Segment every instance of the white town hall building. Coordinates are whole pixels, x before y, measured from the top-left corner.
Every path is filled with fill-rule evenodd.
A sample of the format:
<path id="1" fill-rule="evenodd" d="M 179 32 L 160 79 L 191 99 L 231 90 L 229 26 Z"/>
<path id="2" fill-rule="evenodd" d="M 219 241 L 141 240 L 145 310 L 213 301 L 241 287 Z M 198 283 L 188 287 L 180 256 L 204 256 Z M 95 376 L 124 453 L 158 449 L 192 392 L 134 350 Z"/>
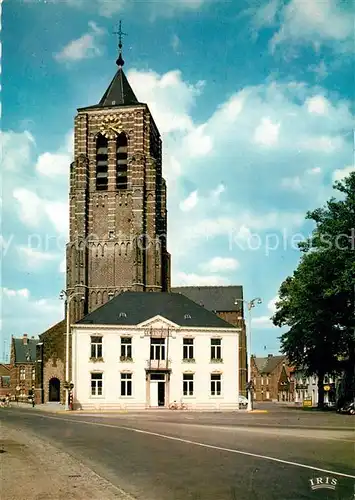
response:
<path id="1" fill-rule="evenodd" d="M 239 381 L 239 329 L 228 323 L 210 311 L 181 294 L 164 292 L 159 293 L 127 292 L 119 294 L 72 326 L 72 381 L 74 385 L 73 397 L 74 409 L 142 409 L 158 407 L 169 407 L 172 403 L 183 404 L 188 409 L 238 409 Z"/>

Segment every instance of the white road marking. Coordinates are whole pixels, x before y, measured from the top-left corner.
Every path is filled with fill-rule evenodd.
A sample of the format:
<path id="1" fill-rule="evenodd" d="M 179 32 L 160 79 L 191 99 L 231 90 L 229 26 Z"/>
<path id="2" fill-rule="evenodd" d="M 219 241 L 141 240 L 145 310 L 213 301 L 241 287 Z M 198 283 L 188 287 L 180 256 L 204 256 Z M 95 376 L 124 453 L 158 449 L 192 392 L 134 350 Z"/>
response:
<path id="1" fill-rule="evenodd" d="M 150 431 L 123 426 L 80 420 L 75 420 L 71 418 L 66 418 L 43 415 L 43 418 L 55 419 L 73 423 L 91 425 L 112 428 L 121 429 L 138 433 L 159 437 L 165 439 L 184 443 L 211 449 L 247 456 L 253 457 L 293 466 L 317 471 L 328 474 L 340 476 L 355 479 L 355 475 L 348 474 L 329 470 L 296 462 L 289 461 L 259 454 L 252 453 L 234 449 L 226 448 L 208 444 L 176 437 L 162 434 Z"/>

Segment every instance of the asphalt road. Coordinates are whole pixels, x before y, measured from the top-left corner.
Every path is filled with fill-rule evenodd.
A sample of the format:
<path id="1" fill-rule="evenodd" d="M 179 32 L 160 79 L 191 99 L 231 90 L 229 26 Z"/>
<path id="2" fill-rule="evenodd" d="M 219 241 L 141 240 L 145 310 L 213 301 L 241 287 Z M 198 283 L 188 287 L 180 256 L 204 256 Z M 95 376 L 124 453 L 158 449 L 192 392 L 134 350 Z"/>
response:
<path id="1" fill-rule="evenodd" d="M 264 414 L 213 414 L 162 411 L 161 413 L 89 415 L 45 414 L 34 409 L 10 408 L 1 413 L 2 420 L 29 429 L 79 460 L 102 476 L 140 500 L 252 500 L 349 499 L 354 499 L 355 472 L 354 467 L 354 421 L 352 417 L 330 414 L 320 414 L 282 410 Z M 322 482 L 336 482 L 335 490 L 323 489 L 312 490 L 310 480 L 317 484 L 316 478 L 322 478 Z"/>

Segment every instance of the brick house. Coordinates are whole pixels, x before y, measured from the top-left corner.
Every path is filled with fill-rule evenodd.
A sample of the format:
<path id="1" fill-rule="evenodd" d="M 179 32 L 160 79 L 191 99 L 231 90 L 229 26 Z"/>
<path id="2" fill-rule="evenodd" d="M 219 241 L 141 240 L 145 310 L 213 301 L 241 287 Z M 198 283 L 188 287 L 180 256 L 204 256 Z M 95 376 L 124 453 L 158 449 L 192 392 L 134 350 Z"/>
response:
<path id="1" fill-rule="evenodd" d="M 240 333 L 239 352 L 239 382 L 240 394 L 246 395 L 247 367 L 246 336 L 246 330 L 243 309 L 240 305 L 235 305 L 235 299 L 243 299 L 243 290 L 242 286 L 183 286 L 179 287 L 172 287 L 171 292 L 181 293 L 200 305 L 213 312 L 222 319 L 236 327 L 241 329 Z"/>
<path id="2" fill-rule="evenodd" d="M 37 346 L 36 358 L 37 362 L 36 379 L 36 391 L 38 403 L 56 402 L 64 402 L 65 362 L 65 344 L 66 322 L 62 320 L 51 327 L 40 335 L 40 340 Z"/>
<path id="3" fill-rule="evenodd" d="M 291 369 L 288 365 L 286 356 L 282 355 L 276 356 L 270 354 L 266 357 L 252 357 L 251 371 L 252 373 L 252 380 L 254 388 L 253 396 L 255 401 L 292 401 L 293 397 L 293 389 L 291 386 L 290 377 Z"/>
<path id="4" fill-rule="evenodd" d="M 35 386 L 36 378 L 36 347 L 39 341 L 33 337 L 29 338 L 27 334 L 24 334 L 22 338 L 18 338 L 12 337 L 11 341 L 10 362 L 10 387 L 12 395 L 18 396 L 21 398 L 27 398 L 30 393 Z"/>
<path id="5" fill-rule="evenodd" d="M 11 365 L 7 364 L 0 364 L 0 396 L 4 396 L 11 391 L 10 385 L 10 381 Z"/>

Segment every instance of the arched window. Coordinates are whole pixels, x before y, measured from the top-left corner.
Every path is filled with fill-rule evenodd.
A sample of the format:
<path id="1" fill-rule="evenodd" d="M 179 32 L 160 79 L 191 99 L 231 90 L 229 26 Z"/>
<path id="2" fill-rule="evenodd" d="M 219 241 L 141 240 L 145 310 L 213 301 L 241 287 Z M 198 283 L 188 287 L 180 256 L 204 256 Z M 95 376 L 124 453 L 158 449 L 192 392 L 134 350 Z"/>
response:
<path id="1" fill-rule="evenodd" d="M 117 137 L 116 150 L 116 185 L 117 189 L 127 189 L 127 139 L 126 134 L 122 133 Z"/>
<path id="2" fill-rule="evenodd" d="M 99 135 L 97 139 L 96 148 L 96 190 L 107 190 L 108 186 L 108 143 L 106 138 L 101 135 Z"/>

